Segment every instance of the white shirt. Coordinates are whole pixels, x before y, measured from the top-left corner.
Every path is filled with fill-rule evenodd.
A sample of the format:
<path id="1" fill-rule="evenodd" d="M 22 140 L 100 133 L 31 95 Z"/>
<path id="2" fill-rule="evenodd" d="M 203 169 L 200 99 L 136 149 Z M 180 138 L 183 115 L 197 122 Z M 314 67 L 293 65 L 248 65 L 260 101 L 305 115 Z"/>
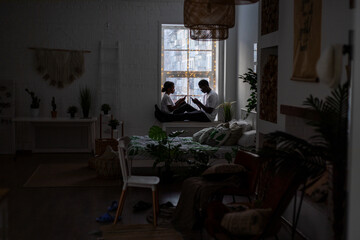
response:
<path id="1" fill-rule="evenodd" d="M 216 116 L 218 112 L 218 111 L 217 107 L 219 103 L 219 99 L 218 95 L 215 91 L 211 90 L 210 92 L 205 94 L 203 97 L 203 103 L 205 107 L 209 107 L 214 109 L 213 110 L 211 114 L 207 113 L 202 109 L 201 109 L 206 115 L 209 119 L 209 120 L 214 121 Z"/>
<path id="2" fill-rule="evenodd" d="M 161 111 L 165 113 L 171 114 L 174 112 L 170 112 L 168 108 L 168 105 L 175 106 L 175 105 L 173 101 L 167 93 L 164 93 L 164 94 L 161 101 Z"/>

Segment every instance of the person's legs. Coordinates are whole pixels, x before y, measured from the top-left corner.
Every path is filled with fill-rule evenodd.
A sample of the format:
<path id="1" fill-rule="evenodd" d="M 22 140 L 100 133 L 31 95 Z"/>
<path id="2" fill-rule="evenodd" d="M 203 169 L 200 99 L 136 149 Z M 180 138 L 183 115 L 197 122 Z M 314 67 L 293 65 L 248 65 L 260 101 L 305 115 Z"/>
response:
<path id="1" fill-rule="evenodd" d="M 194 121 L 203 122 L 210 122 L 210 121 L 204 112 L 200 111 L 192 111 L 194 112 L 190 112 L 184 113 L 184 120 Z"/>
<path id="2" fill-rule="evenodd" d="M 173 111 L 175 112 L 172 113 L 176 114 L 183 113 L 186 111 L 187 112 L 199 111 L 193 107 L 189 104 L 185 103 L 182 104 L 181 104 L 179 108 Z"/>

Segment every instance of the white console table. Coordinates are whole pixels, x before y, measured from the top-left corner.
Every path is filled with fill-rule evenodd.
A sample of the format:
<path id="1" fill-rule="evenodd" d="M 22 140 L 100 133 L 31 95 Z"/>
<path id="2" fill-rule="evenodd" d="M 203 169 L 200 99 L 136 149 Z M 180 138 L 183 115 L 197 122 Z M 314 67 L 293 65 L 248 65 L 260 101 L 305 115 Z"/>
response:
<path id="1" fill-rule="evenodd" d="M 82 119 L 76 118 L 77 119 L 65 118 L 43 118 L 22 117 L 13 119 L 14 125 L 14 150 L 30 150 L 34 152 L 93 152 L 95 148 L 95 125 L 97 118 Z"/>

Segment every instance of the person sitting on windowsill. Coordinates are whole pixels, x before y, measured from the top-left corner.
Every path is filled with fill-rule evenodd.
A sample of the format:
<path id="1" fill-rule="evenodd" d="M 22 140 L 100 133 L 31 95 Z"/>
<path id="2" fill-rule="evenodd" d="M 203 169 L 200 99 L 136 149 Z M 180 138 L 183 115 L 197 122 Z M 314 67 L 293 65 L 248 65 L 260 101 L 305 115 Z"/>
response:
<path id="1" fill-rule="evenodd" d="M 189 120 L 190 121 L 209 122 L 214 120 L 217 114 L 217 108 L 219 100 L 217 93 L 210 88 L 207 80 L 203 79 L 198 82 L 199 87 L 204 94 L 203 99 L 203 103 L 196 98 L 191 98 L 193 102 L 198 106 L 200 110 L 198 110 L 193 107 L 185 102 L 185 97 L 180 98 L 175 104 L 170 97 L 170 93 L 171 94 L 175 92 L 175 88 L 174 83 L 169 81 L 165 82 L 163 87 L 162 92 L 165 92 L 161 102 L 161 111 L 155 104 L 155 116 L 158 120 L 162 122 L 179 121 Z"/>

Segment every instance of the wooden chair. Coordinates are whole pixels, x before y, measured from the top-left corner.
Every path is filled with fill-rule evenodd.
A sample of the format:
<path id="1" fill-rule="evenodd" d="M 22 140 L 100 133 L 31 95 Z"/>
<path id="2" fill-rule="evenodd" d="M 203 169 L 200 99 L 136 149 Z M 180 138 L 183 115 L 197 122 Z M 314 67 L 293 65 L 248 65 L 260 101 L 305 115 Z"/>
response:
<path id="1" fill-rule="evenodd" d="M 272 170 L 267 170 L 261 174 L 258 184 L 258 189 L 261 198 L 260 205 L 255 208 L 267 209 L 271 207 L 272 211 L 270 217 L 268 218 L 265 226 L 261 234 L 253 236 L 234 236 L 221 226 L 221 220 L 225 214 L 230 211 L 225 205 L 220 202 L 213 202 L 208 205 L 207 213 L 207 217 L 205 220 L 205 228 L 210 235 L 216 239 L 220 240 L 241 239 L 247 239 L 256 240 L 274 236 L 277 240 L 277 234 L 281 227 L 281 217 L 292 199 L 295 195 L 300 185 L 304 183 L 304 177 L 295 167 L 275 174 Z"/>
<path id="2" fill-rule="evenodd" d="M 241 165 L 246 168 L 247 171 L 243 178 L 240 186 L 235 188 L 233 187 L 226 187 L 221 189 L 214 194 L 215 198 L 222 200 L 223 196 L 228 195 L 232 195 L 235 202 L 235 196 L 243 196 L 248 198 L 251 203 L 251 197 L 255 194 L 256 186 L 258 179 L 260 170 L 261 162 L 261 158 L 256 154 L 240 150 L 239 150 L 236 155 L 234 163 Z"/>
<path id="3" fill-rule="evenodd" d="M 154 226 L 158 225 L 157 224 L 157 214 L 159 210 L 158 189 L 158 185 L 160 181 L 158 177 L 154 176 L 137 176 L 131 175 L 131 170 L 127 162 L 127 157 L 126 150 L 130 141 L 130 137 L 123 137 L 119 139 L 118 152 L 123 182 L 123 186 L 121 195 L 114 222 L 115 225 L 118 218 L 121 214 L 125 202 L 126 192 L 128 187 L 134 187 L 149 188 L 152 190 L 153 208 L 154 221 L 153 222 Z"/>

